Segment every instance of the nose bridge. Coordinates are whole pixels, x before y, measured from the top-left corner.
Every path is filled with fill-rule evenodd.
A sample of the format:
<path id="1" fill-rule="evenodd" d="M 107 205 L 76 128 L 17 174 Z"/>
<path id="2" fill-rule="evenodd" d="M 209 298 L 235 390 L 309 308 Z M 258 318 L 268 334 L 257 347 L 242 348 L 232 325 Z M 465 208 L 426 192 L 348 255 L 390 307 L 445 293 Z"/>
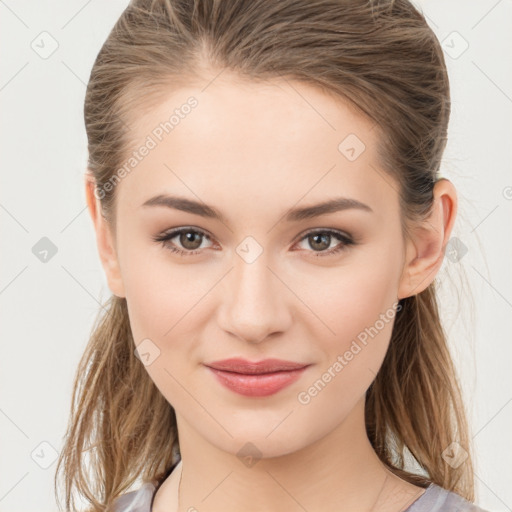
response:
<path id="1" fill-rule="evenodd" d="M 273 276 L 269 269 L 269 261 L 266 253 L 262 253 L 253 261 L 246 261 L 243 257 L 239 257 L 234 263 L 235 267 L 233 275 L 232 283 L 234 294 L 233 298 L 236 298 L 238 302 L 247 302 L 244 307 L 252 305 L 251 309 L 258 309 L 262 311 L 266 304 L 270 306 L 269 301 L 273 297 L 270 292 L 273 287 L 272 280 Z"/>
<path id="2" fill-rule="evenodd" d="M 222 301 L 222 309 L 221 322 L 224 329 L 248 341 L 255 342 L 261 341 L 274 331 L 286 330 L 286 322 L 290 319 L 286 310 L 286 299 L 283 295 L 283 285 L 276 277 L 270 268 L 271 264 L 268 255 L 256 241 L 249 237 L 237 247 L 233 262 L 234 268 L 228 277 L 225 292 Z"/>

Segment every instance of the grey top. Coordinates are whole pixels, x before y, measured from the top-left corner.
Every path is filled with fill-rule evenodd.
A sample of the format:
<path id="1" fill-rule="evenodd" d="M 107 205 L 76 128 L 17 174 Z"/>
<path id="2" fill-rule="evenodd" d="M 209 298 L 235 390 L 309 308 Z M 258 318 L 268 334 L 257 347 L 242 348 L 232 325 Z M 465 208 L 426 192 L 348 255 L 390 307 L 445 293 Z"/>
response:
<path id="1" fill-rule="evenodd" d="M 423 494 L 412 503 L 404 512 L 489 512 L 466 500 L 456 493 L 447 490 L 433 483 L 431 483 Z M 145 482 L 138 490 L 129 492 L 122 495 L 115 500 L 113 507 L 112 512 L 152 512 L 152 502 L 158 486 L 155 482 Z"/>

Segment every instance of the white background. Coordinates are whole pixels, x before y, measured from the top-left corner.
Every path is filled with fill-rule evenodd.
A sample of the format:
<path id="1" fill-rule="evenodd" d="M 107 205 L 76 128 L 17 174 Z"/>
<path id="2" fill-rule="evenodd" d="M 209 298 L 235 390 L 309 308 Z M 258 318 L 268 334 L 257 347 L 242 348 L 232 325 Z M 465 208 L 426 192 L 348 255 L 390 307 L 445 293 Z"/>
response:
<path id="1" fill-rule="evenodd" d="M 99 306 L 110 294 L 98 257 L 93 229 L 86 207 L 82 178 L 86 165 L 86 139 L 83 121 L 83 101 L 88 77 L 96 55 L 128 0 L 72 0 L 48 1 L 0 0 L 0 41 L 2 49 L 0 88 L 1 114 L 0 220 L 2 225 L 0 279 L 1 342 L 0 377 L 0 511 L 56 511 L 53 493 L 54 449 L 60 451 L 68 417 L 74 373 Z M 474 439 L 477 504 L 491 511 L 512 511 L 512 367 L 511 320 L 512 316 L 511 251 L 512 176 L 511 167 L 512 117 L 511 0 L 428 0 L 416 2 L 445 48 L 451 83 L 452 111 L 443 171 L 459 189 L 460 210 L 454 235 L 468 250 L 457 262 L 446 261 L 438 279 L 442 284 L 444 318 L 456 364 L 461 373 Z M 45 60 L 30 47 L 45 30 L 59 43 L 55 52 Z M 31 251 L 42 237 L 50 238 L 58 252 L 44 264 Z M 447 277 L 462 274 L 467 278 L 474 301 L 473 309 L 466 290 L 456 278 L 451 286 Z"/>

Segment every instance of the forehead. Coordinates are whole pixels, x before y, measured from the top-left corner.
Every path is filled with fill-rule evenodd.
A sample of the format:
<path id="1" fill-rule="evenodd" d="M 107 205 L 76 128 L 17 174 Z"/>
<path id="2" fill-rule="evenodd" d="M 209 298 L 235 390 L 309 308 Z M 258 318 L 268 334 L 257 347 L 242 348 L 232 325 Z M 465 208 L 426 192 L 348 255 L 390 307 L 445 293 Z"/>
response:
<path id="1" fill-rule="evenodd" d="M 118 186 L 117 193 L 135 205 L 158 193 L 175 193 L 206 200 L 212 198 L 217 205 L 238 200 L 240 206 L 262 201 L 269 206 L 276 203 L 283 207 L 301 200 L 308 202 L 331 195 L 343 195 L 384 207 L 394 194 L 388 179 L 383 179 L 376 152 L 378 132 L 372 121 L 363 116 L 347 101 L 307 84 L 282 79 L 264 83 L 245 81 L 225 73 L 217 78 L 202 84 L 183 87 L 163 95 L 140 115 L 133 113 L 132 133 L 136 142 L 128 149 L 128 156 L 138 152 L 135 165 L 128 166 L 128 175 Z"/>

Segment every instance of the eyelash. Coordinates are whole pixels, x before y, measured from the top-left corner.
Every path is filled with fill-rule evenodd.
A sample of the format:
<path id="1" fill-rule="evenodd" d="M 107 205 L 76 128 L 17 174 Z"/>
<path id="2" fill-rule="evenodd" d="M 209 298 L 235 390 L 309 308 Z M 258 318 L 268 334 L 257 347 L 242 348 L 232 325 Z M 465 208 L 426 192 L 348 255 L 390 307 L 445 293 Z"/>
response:
<path id="1" fill-rule="evenodd" d="M 183 250 L 176 247 L 170 243 L 170 240 L 183 233 L 194 233 L 199 234 L 210 240 L 210 237 L 202 230 L 194 228 L 185 228 L 178 228 L 154 237 L 153 240 L 162 244 L 167 249 L 174 253 L 176 253 L 183 257 L 195 255 L 201 251 L 200 249 L 194 250 Z M 315 253 L 315 257 L 323 257 L 335 255 L 346 249 L 347 247 L 355 245 L 355 243 L 349 236 L 337 231 L 329 229 L 316 229 L 306 233 L 298 242 L 300 242 L 312 235 L 319 234 L 327 234 L 336 238 L 341 242 L 333 249 L 322 251 L 311 251 Z"/>

